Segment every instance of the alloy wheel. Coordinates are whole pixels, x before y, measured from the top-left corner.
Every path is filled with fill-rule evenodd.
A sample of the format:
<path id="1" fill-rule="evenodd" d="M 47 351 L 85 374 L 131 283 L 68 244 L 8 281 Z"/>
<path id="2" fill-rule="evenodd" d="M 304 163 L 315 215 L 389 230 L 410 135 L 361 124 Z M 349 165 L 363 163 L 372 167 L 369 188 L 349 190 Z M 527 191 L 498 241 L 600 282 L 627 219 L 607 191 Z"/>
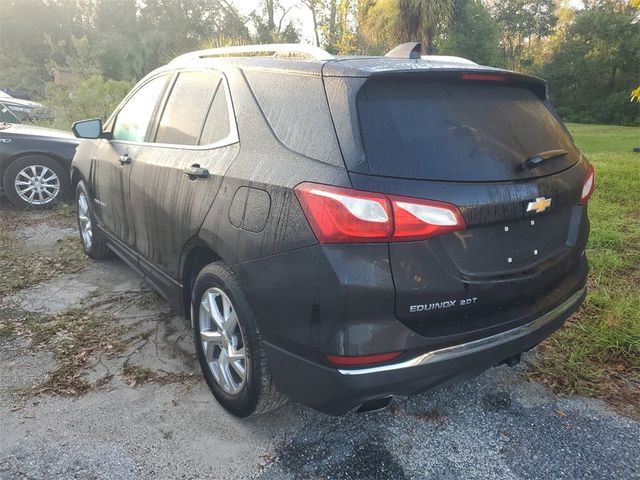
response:
<path id="1" fill-rule="evenodd" d="M 79 226 L 83 242 L 86 249 L 90 249 L 92 245 L 93 239 L 92 224 L 89 211 L 89 206 L 86 195 L 83 192 L 79 193 L 77 202 Z"/>
<path id="2" fill-rule="evenodd" d="M 60 179 L 56 173 L 51 169 L 42 165 L 29 165 L 18 172 L 15 178 L 14 183 L 15 190 L 18 196 L 27 203 L 34 205 L 44 205 L 54 201 L 60 191 L 61 185 Z"/>
<path id="3" fill-rule="evenodd" d="M 246 381 L 246 374 L 247 360 L 244 340 L 236 312 L 229 297 L 221 290 L 214 287 L 205 291 L 201 300 L 199 313 L 200 337 L 206 362 L 217 384 L 227 393 L 231 395 L 237 395 L 242 389 Z"/>

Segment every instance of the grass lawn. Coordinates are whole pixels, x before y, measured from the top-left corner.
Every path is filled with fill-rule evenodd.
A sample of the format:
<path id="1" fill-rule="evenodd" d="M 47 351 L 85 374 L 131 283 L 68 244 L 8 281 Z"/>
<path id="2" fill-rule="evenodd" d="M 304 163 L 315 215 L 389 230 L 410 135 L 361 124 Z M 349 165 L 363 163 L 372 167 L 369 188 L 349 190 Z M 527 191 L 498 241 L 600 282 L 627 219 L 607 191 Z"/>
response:
<path id="1" fill-rule="evenodd" d="M 634 417 L 640 417 L 640 154 L 632 154 L 633 147 L 640 147 L 640 128 L 574 124 L 567 125 L 582 152 L 596 167 L 596 190 L 589 204 L 591 231 L 587 253 L 591 267 L 589 282 L 590 291 L 584 306 L 566 325 L 539 348 L 539 356 L 532 365 L 532 376 L 546 383 L 561 393 L 590 395 L 605 399 Z"/>

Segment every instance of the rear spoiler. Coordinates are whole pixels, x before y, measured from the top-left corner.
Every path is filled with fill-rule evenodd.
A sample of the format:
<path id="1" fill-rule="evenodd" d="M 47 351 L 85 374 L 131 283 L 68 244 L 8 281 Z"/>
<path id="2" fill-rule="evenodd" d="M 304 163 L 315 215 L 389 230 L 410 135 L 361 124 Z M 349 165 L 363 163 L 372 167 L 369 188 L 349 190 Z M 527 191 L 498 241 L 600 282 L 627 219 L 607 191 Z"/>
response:
<path id="1" fill-rule="evenodd" d="M 403 78 L 407 80 L 425 80 L 443 82 L 486 84 L 488 83 L 514 86 L 528 89 L 531 91 L 543 101 L 547 100 L 547 86 L 545 81 L 538 77 L 518 73 L 504 70 L 485 68 L 480 69 L 474 68 L 463 68 L 449 68 L 443 69 L 403 71 L 388 71 L 370 74 L 369 79 L 382 79 L 396 80 Z"/>

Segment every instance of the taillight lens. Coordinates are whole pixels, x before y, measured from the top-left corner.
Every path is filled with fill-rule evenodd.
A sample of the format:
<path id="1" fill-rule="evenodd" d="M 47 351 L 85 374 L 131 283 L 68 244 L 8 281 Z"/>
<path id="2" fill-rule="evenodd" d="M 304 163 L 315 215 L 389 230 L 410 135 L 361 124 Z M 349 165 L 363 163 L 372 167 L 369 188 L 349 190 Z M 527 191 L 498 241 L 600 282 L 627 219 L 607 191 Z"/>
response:
<path id="1" fill-rule="evenodd" d="M 420 240 L 444 233 L 465 228 L 464 222 L 457 207 L 446 203 L 407 197 L 403 197 L 310 183 L 304 183 L 296 186 L 295 191 L 305 214 L 316 236 L 321 243 L 358 243 Z"/>
<path id="2" fill-rule="evenodd" d="M 582 204 L 586 204 L 593 193 L 595 188 L 595 171 L 593 166 L 589 164 L 589 172 L 582 189 L 580 203 Z"/>
<path id="3" fill-rule="evenodd" d="M 394 232 L 391 240 L 406 241 L 419 240 L 456 230 L 464 229 L 465 225 L 457 207 L 448 203 L 389 195 L 392 204 L 394 219 Z"/>
<path id="4" fill-rule="evenodd" d="M 321 243 L 383 242 L 387 242 L 391 236 L 392 230 L 391 210 L 388 199 L 382 194 L 363 192 L 337 187 L 308 183 L 304 183 L 296 186 L 295 191 L 307 218 L 316 236 Z"/>
<path id="5" fill-rule="evenodd" d="M 359 366 L 377 364 L 391 361 L 399 357 L 404 352 L 400 351 L 401 352 L 392 352 L 379 354 L 356 356 L 327 355 L 325 356 L 328 361 L 334 365 L 339 366 Z"/>

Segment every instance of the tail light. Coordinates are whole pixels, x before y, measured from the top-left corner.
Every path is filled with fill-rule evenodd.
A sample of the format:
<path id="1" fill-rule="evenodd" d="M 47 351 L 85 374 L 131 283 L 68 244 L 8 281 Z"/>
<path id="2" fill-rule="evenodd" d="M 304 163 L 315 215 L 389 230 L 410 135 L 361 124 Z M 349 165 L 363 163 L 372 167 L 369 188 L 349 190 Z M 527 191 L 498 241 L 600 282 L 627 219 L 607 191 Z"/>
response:
<path id="1" fill-rule="evenodd" d="M 419 240 L 464 228 L 464 222 L 457 207 L 446 203 L 412 198 L 400 197 L 389 195 L 392 204 L 395 228 L 391 240 L 404 241 Z"/>
<path id="2" fill-rule="evenodd" d="M 587 178 L 584 183 L 582 189 L 580 203 L 582 204 L 586 204 L 593 193 L 595 188 L 595 171 L 593 166 L 589 164 L 589 172 Z"/>
<path id="3" fill-rule="evenodd" d="M 295 188 L 296 194 L 314 232 L 320 243 L 380 242 L 388 242 L 392 231 L 392 224 L 391 211 L 388 200 L 383 194 L 360 192 L 344 188 L 334 187 L 309 183 L 303 183 Z"/>
<path id="4" fill-rule="evenodd" d="M 455 230 L 460 230 L 466 227 L 457 207 L 448 203 L 362 191 L 311 183 L 303 183 L 294 188 L 305 214 L 314 232 L 320 243 L 360 243 L 420 240 Z"/>
<path id="5" fill-rule="evenodd" d="M 401 352 L 392 352 L 379 354 L 355 356 L 325 355 L 326 359 L 335 366 L 361 366 L 382 363 L 391 361 L 399 357 L 404 352 L 400 351 Z"/>

